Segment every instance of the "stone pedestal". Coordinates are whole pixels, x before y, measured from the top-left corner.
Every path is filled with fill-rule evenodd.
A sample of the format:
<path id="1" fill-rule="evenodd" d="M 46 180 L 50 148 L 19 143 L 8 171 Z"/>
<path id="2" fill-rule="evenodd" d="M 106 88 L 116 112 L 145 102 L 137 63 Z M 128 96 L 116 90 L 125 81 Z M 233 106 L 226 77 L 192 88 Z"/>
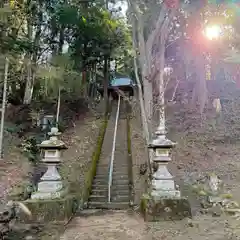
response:
<path id="1" fill-rule="evenodd" d="M 47 166 L 47 170 L 46 172 L 42 177 L 39 183 L 38 184 L 38 188 L 37 192 L 32 194 L 31 199 L 51 199 L 60 198 L 65 192 L 63 188 L 63 185 L 61 177 L 59 173 L 58 174 L 57 165 L 60 163 L 61 159 L 61 150 L 66 149 L 65 143 L 58 139 L 58 136 L 62 133 L 59 133 L 57 128 L 52 128 L 50 134 L 49 132 L 50 138 L 50 139 L 42 142 L 39 146 L 44 152 L 44 156 L 42 160 Z"/>
<path id="2" fill-rule="evenodd" d="M 144 220 L 147 221 L 151 222 L 156 221 L 164 221 L 181 220 L 187 217 L 191 217 L 191 210 L 189 202 L 186 198 L 179 197 L 179 198 L 174 197 L 172 198 L 162 198 L 157 200 L 152 198 L 151 196 L 143 198 L 142 197 L 142 201 L 141 208 L 144 216 Z"/>
<path id="3" fill-rule="evenodd" d="M 149 221 L 181 219 L 185 217 L 191 216 L 191 211 L 189 202 L 186 198 L 182 198 L 179 189 L 177 189 L 175 185 L 174 178 L 168 170 L 167 166 L 171 159 L 169 155 L 170 150 L 176 145 L 172 141 L 166 138 L 164 128 L 162 129 L 159 127 L 156 133 L 156 138 L 148 147 L 153 150 L 154 154 L 153 160 L 157 168 L 152 177 L 152 182 L 150 195 L 142 199 L 142 209 L 144 213 L 145 219 Z"/>

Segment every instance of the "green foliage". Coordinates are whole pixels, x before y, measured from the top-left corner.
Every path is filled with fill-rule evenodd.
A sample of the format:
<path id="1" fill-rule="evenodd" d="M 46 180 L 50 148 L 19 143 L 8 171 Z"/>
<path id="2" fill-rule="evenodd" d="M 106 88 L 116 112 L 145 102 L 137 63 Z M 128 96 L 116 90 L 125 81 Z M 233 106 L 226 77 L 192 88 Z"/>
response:
<path id="1" fill-rule="evenodd" d="M 27 157 L 29 161 L 33 163 L 37 163 L 39 161 L 40 151 L 39 147 L 37 145 L 37 139 L 35 137 L 31 137 L 29 138 L 28 138 L 23 142 L 21 146 L 23 154 Z"/>
<path id="2" fill-rule="evenodd" d="M 129 65 L 127 60 L 132 57 L 128 54 L 131 40 L 129 36 L 128 28 L 124 21 L 106 9 L 104 3 L 101 1 L 78 2 L 80 1 L 57 1 L 41 0 L 23 2 L 18 0 L 11 2 L 11 6 L 6 5 L 0 9 L 0 52 L 8 55 L 11 60 L 9 71 L 10 92 L 11 100 L 18 103 L 22 102 L 27 88 L 33 88 L 33 97 L 39 100 L 55 99 L 59 88 L 66 90 L 72 96 L 79 95 L 86 87 L 90 79 L 89 72 L 93 72 L 95 68 L 101 69 L 103 64 L 104 56 L 116 59 L 122 59 Z M 82 80 L 81 72 L 87 72 L 87 78 Z M 33 78 L 33 87 L 25 83 Z M 3 65 L 0 60 L 0 72 L 3 72 Z"/>
<path id="3" fill-rule="evenodd" d="M 88 11 L 81 16 L 79 18 L 78 24 L 74 27 L 73 36 L 73 41 L 69 42 L 72 55 L 77 62 L 82 62 L 81 67 L 85 68 L 93 63 L 98 62 L 102 60 L 104 56 L 110 57 L 115 53 L 117 49 L 123 48 L 129 43 L 129 39 L 126 27 L 121 19 L 116 19 L 110 15 L 110 13 L 106 10 L 96 7 L 88 8 Z"/>

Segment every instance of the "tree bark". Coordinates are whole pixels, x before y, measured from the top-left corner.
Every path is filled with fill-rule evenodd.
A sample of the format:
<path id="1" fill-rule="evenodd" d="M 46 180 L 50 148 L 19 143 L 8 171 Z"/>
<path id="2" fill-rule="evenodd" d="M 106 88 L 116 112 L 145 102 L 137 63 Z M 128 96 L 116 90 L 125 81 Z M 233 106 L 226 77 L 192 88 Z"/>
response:
<path id="1" fill-rule="evenodd" d="M 57 106 L 56 121 L 56 125 L 58 128 L 59 120 L 60 111 L 61 99 L 61 88 L 59 85 L 58 92 L 58 97 Z"/>
<path id="2" fill-rule="evenodd" d="M 30 42 L 33 42 L 33 52 L 29 51 L 26 56 L 27 56 L 27 63 L 28 61 L 27 68 L 27 76 L 25 90 L 24 98 L 23 103 L 26 104 L 30 104 L 32 100 L 34 85 L 36 74 L 37 62 L 38 56 L 39 46 L 42 30 L 42 23 L 43 15 L 41 7 L 42 9 L 42 3 L 39 8 L 39 14 L 38 12 L 39 22 L 36 28 L 36 33 L 34 37 L 34 42 L 33 39 L 33 28 L 34 24 L 31 18 L 31 16 L 29 16 L 28 23 L 28 38 Z"/>
<path id="3" fill-rule="evenodd" d="M 3 142 L 4 126 L 4 122 L 5 110 L 7 99 L 7 83 L 9 67 L 9 61 L 7 57 L 6 58 L 5 62 L 4 79 L 3 96 L 2 101 L 1 116 L 0 139 L 0 157 L 2 160 L 3 156 Z"/>
<path id="4" fill-rule="evenodd" d="M 26 104 L 30 104 L 32 99 L 33 89 L 34 84 L 33 81 L 32 77 L 31 60 L 31 54 L 28 54 L 27 57 L 28 57 L 27 62 L 28 60 L 27 67 L 27 76 L 25 88 L 24 98 L 23 103 Z"/>
<path id="5" fill-rule="evenodd" d="M 144 28 L 143 30 L 144 25 L 142 17 L 136 4 L 134 1 L 128 1 L 131 10 L 133 15 L 132 17 L 132 21 L 135 25 L 135 29 L 137 33 L 138 39 L 138 47 L 137 45 L 140 54 L 139 59 L 141 70 L 142 80 L 144 92 L 143 91 L 144 99 L 144 106 L 146 114 L 147 121 L 149 132 L 151 131 L 152 121 L 152 105 L 153 101 L 152 92 L 152 86 L 151 79 L 148 78 L 150 73 L 149 66 L 149 50 L 151 55 L 151 44 L 148 44 L 148 49 L 146 49 L 146 43 L 144 37 Z M 148 136 L 151 138 L 151 135 Z"/>
<path id="6" fill-rule="evenodd" d="M 139 98 L 141 111 L 141 116 L 143 128 L 143 131 L 146 142 L 149 143 L 150 138 L 149 131 L 148 122 L 147 120 L 145 108 L 143 98 L 143 94 L 142 85 L 139 77 L 138 70 L 137 59 L 136 55 L 137 51 L 137 45 L 136 32 L 136 28 L 135 19 L 133 18 L 131 19 L 132 25 L 132 43 L 135 54 L 134 57 L 134 69 L 135 77 L 137 82 Z"/>
<path id="7" fill-rule="evenodd" d="M 104 59 L 104 68 L 103 73 L 104 77 L 103 81 L 104 95 L 103 93 L 104 98 L 105 114 L 108 112 L 108 104 L 109 100 L 108 97 L 108 93 L 109 77 L 109 72 L 108 65 L 109 67 L 108 60 L 108 56 L 105 56 Z"/>
<path id="8" fill-rule="evenodd" d="M 202 56 L 201 54 L 196 60 L 196 83 L 193 90 L 192 100 L 192 105 L 195 106 L 196 104 L 199 105 L 200 114 L 202 115 L 206 104 L 208 99 L 207 88 L 206 84 L 205 71 L 204 63 L 205 63 L 203 54 Z"/>

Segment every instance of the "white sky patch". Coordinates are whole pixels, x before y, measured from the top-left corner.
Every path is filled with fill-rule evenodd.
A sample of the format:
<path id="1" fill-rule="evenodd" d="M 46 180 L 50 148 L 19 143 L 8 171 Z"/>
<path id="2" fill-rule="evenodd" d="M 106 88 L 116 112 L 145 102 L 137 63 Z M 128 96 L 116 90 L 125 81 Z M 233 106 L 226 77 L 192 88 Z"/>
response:
<path id="1" fill-rule="evenodd" d="M 128 6 L 127 1 L 121 1 L 116 4 L 115 5 L 116 9 L 117 7 L 121 7 L 122 10 L 121 11 L 124 16 L 126 16 L 126 12 L 128 8 Z"/>

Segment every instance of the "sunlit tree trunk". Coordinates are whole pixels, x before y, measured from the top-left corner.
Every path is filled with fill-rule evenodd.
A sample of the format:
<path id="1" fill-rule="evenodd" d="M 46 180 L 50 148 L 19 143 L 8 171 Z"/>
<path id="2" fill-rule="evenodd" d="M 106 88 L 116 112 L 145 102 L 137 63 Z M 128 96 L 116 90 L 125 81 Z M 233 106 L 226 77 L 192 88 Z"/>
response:
<path id="1" fill-rule="evenodd" d="M 139 9 L 137 5 L 134 1 L 128 1 L 129 3 L 130 8 L 132 12 L 132 22 L 135 21 L 134 31 L 135 30 L 137 34 L 138 42 L 138 47 L 137 45 L 139 52 L 139 59 L 142 78 L 143 87 L 144 89 L 143 93 L 144 103 L 144 107 L 146 115 L 148 131 L 148 134 L 151 130 L 152 122 L 152 105 L 153 101 L 152 92 L 152 86 L 151 79 L 147 78 L 149 77 L 149 64 L 148 51 L 152 52 L 151 51 L 151 45 L 148 45 L 148 47 L 146 50 L 146 43 L 144 37 L 144 23 Z M 149 134 L 148 138 L 151 138 L 151 135 Z"/>
<path id="2" fill-rule="evenodd" d="M 137 49 L 136 30 L 136 23 L 134 18 L 132 17 L 131 21 L 132 23 L 132 37 L 133 41 L 132 41 L 134 52 L 135 50 L 134 63 L 134 69 L 135 77 L 137 82 L 139 98 L 141 111 L 141 115 L 143 128 L 145 138 L 148 143 L 150 138 L 149 133 L 148 123 L 147 120 L 145 108 L 143 98 L 142 84 L 141 83 L 138 72 L 137 58 L 136 53 L 137 53 Z"/>

